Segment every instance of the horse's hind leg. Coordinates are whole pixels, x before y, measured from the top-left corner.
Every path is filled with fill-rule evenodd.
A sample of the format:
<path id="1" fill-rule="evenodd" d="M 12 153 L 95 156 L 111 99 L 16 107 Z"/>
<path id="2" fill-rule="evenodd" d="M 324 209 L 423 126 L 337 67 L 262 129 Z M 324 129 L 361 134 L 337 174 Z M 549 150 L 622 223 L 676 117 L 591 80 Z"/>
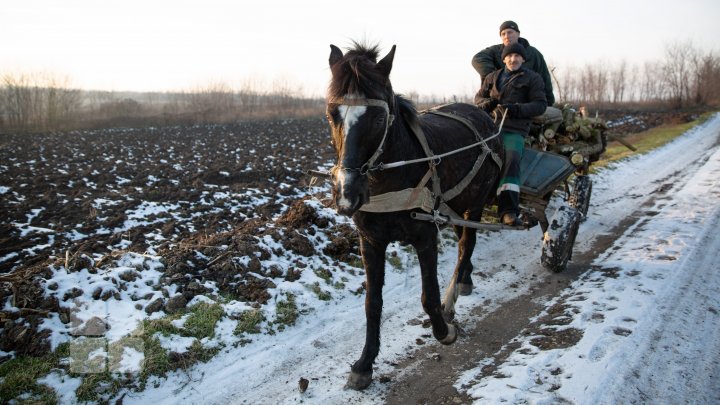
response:
<path id="1" fill-rule="evenodd" d="M 477 234 L 476 233 L 476 229 L 468 227 L 464 227 L 458 245 L 458 262 L 456 266 L 458 293 L 462 296 L 470 295 L 473 288 L 473 284 L 471 276 L 473 269 L 471 259 L 476 243 Z"/>
<path id="2" fill-rule="evenodd" d="M 360 241 L 363 262 L 366 273 L 366 298 L 365 302 L 366 324 L 366 336 L 365 343 L 361 357 L 352 365 L 346 387 L 358 390 L 362 390 L 368 387 L 372 381 L 373 363 L 379 352 L 380 340 L 380 323 L 383 303 L 382 292 L 384 280 L 385 252 L 387 245 L 375 246 L 362 237 Z"/>
<path id="3" fill-rule="evenodd" d="M 420 246 L 415 245 L 419 260 L 421 269 L 422 287 L 422 297 L 421 297 L 423 308 L 430 318 L 433 330 L 434 337 L 443 344 L 451 344 L 455 342 L 457 335 L 454 325 L 447 323 L 444 318 L 441 307 L 439 286 L 437 278 L 437 260 L 438 256 L 437 245 L 437 235 L 435 235 L 427 245 Z"/>

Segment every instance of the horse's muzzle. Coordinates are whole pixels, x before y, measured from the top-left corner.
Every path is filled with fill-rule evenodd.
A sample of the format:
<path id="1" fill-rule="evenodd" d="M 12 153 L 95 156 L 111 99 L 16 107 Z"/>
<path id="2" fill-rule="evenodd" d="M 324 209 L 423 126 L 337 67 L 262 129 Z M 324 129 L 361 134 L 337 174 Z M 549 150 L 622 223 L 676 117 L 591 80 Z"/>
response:
<path id="1" fill-rule="evenodd" d="M 333 196 L 337 211 L 341 215 L 351 216 L 360 209 L 362 205 L 369 201 L 369 192 L 367 176 L 356 173 L 350 173 L 343 171 L 336 173 L 333 190 Z"/>

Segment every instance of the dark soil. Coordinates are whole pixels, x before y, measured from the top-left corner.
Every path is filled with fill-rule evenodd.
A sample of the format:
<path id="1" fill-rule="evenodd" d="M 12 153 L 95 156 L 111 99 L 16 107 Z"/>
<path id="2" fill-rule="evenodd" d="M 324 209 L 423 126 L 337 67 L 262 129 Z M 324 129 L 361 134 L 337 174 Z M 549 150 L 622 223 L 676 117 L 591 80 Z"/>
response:
<path id="1" fill-rule="evenodd" d="M 698 118 L 698 113 L 675 111 L 671 112 L 665 111 L 633 111 L 611 110 L 605 110 L 600 114 L 608 123 L 607 134 L 611 136 L 620 136 L 644 131 L 662 125 L 675 125 L 690 122 Z"/>
<path id="2" fill-rule="evenodd" d="M 331 223 L 300 202 L 308 187 L 307 169 L 317 169 L 333 160 L 326 123 L 320 118 L 251 122 L 226 125 L 104 130 L 32 135 L 0 135 L 0 187 L 4 188 L 0 205 L 0 298 L 21 310 L 0 310 L 0 350 L 38 356 L 48 351 L 47 331 L 39 332 L 36 326 L 52 313 L 62 312 L 60 302 L 83 294 L 79 288 L 60 297 L 45 297 L 45 288 L 52 290 L 50 266 L 65 266 L 70 272 L 85 269 L 95 273 L 126 252 L 154 252 L 165 261 L 163 284 L 175 284 L 186 299 L 205 292 L 202 281 L 215 281 L 222 294 L 258 305 L 270 298 L 266 290 L 276 286 L 256 274 L 297 279 L 305 266 L 301 259 L 285 268 L 263 268 L 257 258 L 244 265 L 231 258 L 249 256 L 265 259 L 272 254 L 257 242 L 266 235 L 297 255 L 308 257 L 318 254 L 310 239 L 315 229 L 332 227 L 333 242 L 325 248 L 329 256 L 345 261 L 359 253 L 352 228 Z M 132 212 L 155 207 L 164 207 L 139 223 Z M 107 300 L 117 295 L 117 291 L 93 291 L 93 298 Z M 144 308 L 149 314 L 162 308 L 162 301 Z M 117 285 L 135 280 L 131 274 Z"/>

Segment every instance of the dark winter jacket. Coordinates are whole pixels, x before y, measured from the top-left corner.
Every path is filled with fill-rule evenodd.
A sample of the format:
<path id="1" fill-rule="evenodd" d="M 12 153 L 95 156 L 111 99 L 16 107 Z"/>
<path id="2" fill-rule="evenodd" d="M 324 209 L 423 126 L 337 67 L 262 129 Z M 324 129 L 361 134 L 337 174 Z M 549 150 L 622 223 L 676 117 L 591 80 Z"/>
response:
<path id="1" fill-rule="evenodd" d="M 532 47 L 526 39 L 521 37 L 518 42 L 525 47 L 527 57 L 522 66 L 537 73 L 541 76 L 544 83 L 547 103 L 551 107 L 555 102 L 551 78 L 551 76 L 543 56 L 536 48 Z M 498 44 L 487 48 L 475 54 L 472 60 L 472 64 L 476 71 L 480 74 L 481 80 L 484 81 L 485 77 L 496 70 L 505 67 L 501 56 L 504 48 L 504 44 Z"/>
<path id="2" fill-rule="evenodd" d="M 543 81 L 539 74 L 527 69 L 523 66 L 515 72 L 510 72 L 503 68 L 495 71 L 487 76 L 475 97 L 475 105 L 489 113 L 496 109 L 497 105 L 516 104 L 517 113 L 507 115 L 502 129 L 523 133 L 524 136 L 528 134 L 532 117 L 543 114 L 547 106 Z M 499 83 L 503 72 L 510 76 L 503 86 Z M 499 114 L 495 123 L 499 124 L 499 118 L 502 114 L 503 108 L 497 107 Z"/>

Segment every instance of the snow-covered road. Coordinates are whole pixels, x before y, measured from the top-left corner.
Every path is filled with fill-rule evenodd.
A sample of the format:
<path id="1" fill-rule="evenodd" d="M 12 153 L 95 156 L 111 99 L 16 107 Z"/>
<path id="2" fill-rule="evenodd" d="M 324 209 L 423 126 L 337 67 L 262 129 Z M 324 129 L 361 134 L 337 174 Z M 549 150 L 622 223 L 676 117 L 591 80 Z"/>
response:
<path id="1" fill-rule="evenodd" d="M 675 162 L 695 155 L 689 169 L 680 170 L 669 159 L 667 164 L 652 170 L 646 179 L 659 172 L 662 176 L 650 182 L 656 188 L 639 208 L 638 220 L 594 261 L 596 271 L 589 271 L 547 306 L 561 302 L 568 305 L 565 315 L 571 319 L 559 329 L 574 329 L 582 333 L 582 338 L 569 348 L 542 351 L 530 343 L 536 336 L 522 337 L 522 344 L 496 373 L 504 378 L 486 378 L 474 383 L 468 392 L 480 403 L 567 403 L 590 404 L 645 403 L 719 403 L 720 387 L 717 382 L 720 371 L 720 231 L 720 150 L 717 146 L 718 132 L 716 120 L 701 131 L 689 135 L 661 151 L 622 165 L 612 176 L 618 179 L 635 164 L 676 156 Z M 688 148 L 692 144 L 699 149 L 674 149 L 684 144 Z M 641 188 L 635 195 L 648 196 Z M 475 370 L 465 374 L 465 379 L 479 371 Z"/>

